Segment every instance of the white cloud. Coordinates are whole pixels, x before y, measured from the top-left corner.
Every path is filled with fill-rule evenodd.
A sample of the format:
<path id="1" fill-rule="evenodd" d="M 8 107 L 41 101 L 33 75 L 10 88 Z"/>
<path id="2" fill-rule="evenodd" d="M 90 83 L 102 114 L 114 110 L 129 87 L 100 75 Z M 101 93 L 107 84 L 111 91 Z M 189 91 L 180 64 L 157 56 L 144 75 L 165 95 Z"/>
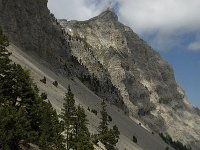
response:
<path id="1" fill-rule="evenodd" d="M 200 31 L 200 16 L 199 18 L 200 10 L 200 0 L 119 0 L 120 5 L 119 10 L 119 15 L 121 21 L 129 26 L 135 31 L 149 40 L 151 45 L 158 50 L 169 50 L 174 48 L 181 47 L 184 36 L 188 34 L 193 34 L 197 31 Z M 187 45 L 186 48 L 187 50 Z"/>
<path id="2" fill-rule="evenodd" d="M 143 32 L 149 31 L 156 30 L 172 31 L 180 28 L 191 29 L 200 28 L 200 16 L 199 18 L 200 10 L 200 0 L 100 0 L 56 0 L 58 1 L 53 0 L 49 0 L 48 6 L 55 15 L 59 18 L 64 18 L 82 20 L 88 19 L 96 15 L 105 9 L 106 5 L 108 6 L 109 1 L 115 2 L 119 2 L 119 12 L 120 20 L 128 24 L 133 27 L 138 31 Z"/>
<path id="3" fill-rule="evenodd" d="M 57 18 L 61 19 L 67 19 L 71 20 L 75 19 L 79 20 L 88 19 L 86 18 L 91 17 L 91 10 L 84 5 L 85 4 L 84 0 L 49 0 L 48 5 L 48 6 L 53 14 L 54 13 Z"/>
<path id="4" fill-rule="evenodd" d="M 166 47 L 166 45 L 171 46 L 181 43 L 181 35 L 193 32 L 200 31 L 200 16 L 199 18 L 200 10 L 200 0 L 49 0 L 48 7 L 49 6 L 50 10 L 54 13 L 57 18 L 64 18 L 68 20 L 74 20 L 72 19 L 81 20 L 86 20 L 97 15 L 108 7 L 109 2 L 118 3 L 118 13 L 120 21 L 125 24 L 129 26 L 137 33 L 145 36 L 148 40 L 151 36 L 150 42 L 154 45 L 153 46 L 159 49 L 162 47 Z M 194 50 L 196 45 L 195 44 L 191 46 Z"/>
<path id="5" fill-rule="evenodd" d="M 121 6 L 119 10 L 120 15 L 123 22 L 126 22 L 138 31 L 141 32 L 148 32 L 157 31 L 166 32 L 178 30 L 182 29 L 189 30 L 199 29 L 200 27 L 200 19 L 199 15 L 200 11 L 200 1 L 198 0 L 119 0 Z"/>
<path id="6" fill-rule="evenodd" d="M 57 18 L 59 19 L 76 20 L 86 20 L 95 16 L 96 16 L 103 11 L 108 4 L 107 0 L 106 3 L 98 0 L 48 0 L 48 6 L 52 13 L 54 13 Z"/>
<path id="7" fill-rule="evenodd" d="M 196 51 L 200 51 L 200 41 L 196 41 L 191 43 L 190 43 L 188 47 L 189 50 Z"/>

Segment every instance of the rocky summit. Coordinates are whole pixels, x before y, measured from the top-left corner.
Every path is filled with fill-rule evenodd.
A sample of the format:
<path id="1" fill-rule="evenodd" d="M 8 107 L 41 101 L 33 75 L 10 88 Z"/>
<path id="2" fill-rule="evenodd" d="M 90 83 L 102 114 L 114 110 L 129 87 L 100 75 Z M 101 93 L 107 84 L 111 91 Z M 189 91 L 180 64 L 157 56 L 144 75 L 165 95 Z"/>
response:
<path id="1" fill-rule="evenodd" d="M 116 14 L 109 9 L 98 16 L 86 21 L 74 21 L 58 20 L 64 30 L 66 38 L 70 43 L 72 55 L 76 57 L 79 62 L 89 70 L 89 73 L 96 77 L 97 80 L 105 84 L 104 80 L 110 80 L 112 84 L 117 90 L 118 99 L 109 98 L 109 96 L 106 96 L 110 102 L 122 108 L 131 118 L 135 118 L 142 121 L 149 128 L 157 132 L 165 132 L 172 136 L 174 140 L 178 140 L 186 144 L 190 144 L 195 148 L 200 146 L 200 129 L 198 124 L 200 124 L 200 117 L 197 110 L 189 103 L 184 92 L 177 83 L 175 79 L 172 67 L 167 62 L 161 58 L 159 54 L 155 51 L 130 28 L 119 22 Z M 100 90 L 96 90 L 97 95 L 104 95 Z"/>
<path id="2" fill-rule="evenodd" d="M 86 21 L 76 21 L 58 20 L 51 14 L 47 7 L 47 0 L 34 0 L 30 1 L 24 0 L 0 0 L 0 25 L 3 29 L 4 33 L 8 36 L 11 43 L 18 47 L 31 58 L 41 60 L 36 63 L 44 64 L 58 75 L 62 74 L 66 80 L 70 79 L 81 81 L 80 87 L 82 87 L 82 83 L 91 90 L 84 90 L 84 92 L 92 93 L 123 110 L 125 115 L 121 118 L 125 120 L 127 114 L 132 120 L 142 122 L 143 126 L 150 131 L 169 134 L 172 138 L 192 147 L 192 149 L 200 149 L 200 111 L 192 106 L 189 102 L 184 92 L 178 84 L 175 79 L 172 67 L 154 50 L 131 29 L 118 21 L 118 16 L 110 9 L 106 10 L 98 16 Z M 123 135 L 128 134 L 123 125 Z M 79 94 L 82 91 L 75 91 Z M 142 148 L 148 149 L 148 146 Z M 140 146 L 143 145 L 139 142 Z"/>

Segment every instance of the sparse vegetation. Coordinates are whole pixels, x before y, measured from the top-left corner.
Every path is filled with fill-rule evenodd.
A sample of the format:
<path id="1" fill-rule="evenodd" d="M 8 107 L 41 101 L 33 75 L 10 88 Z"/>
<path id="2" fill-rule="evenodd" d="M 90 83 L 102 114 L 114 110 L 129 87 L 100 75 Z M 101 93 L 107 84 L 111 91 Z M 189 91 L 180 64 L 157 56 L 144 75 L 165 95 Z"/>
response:
<path id="1" fill-rule="evenodd" d="M 109 114 L 108 116 L 108 121 L 111 122 L 112 122 L 112 118 Z"/>
<path id="2" fill-rule="evenodd" d="M 41 92 L 41 98 L 44 100 L 48 99 L 47 98 L 47 93 L 43 92 L 42 94 Z"/>
<path id="3" fill-rule="evenodd" d="M 69 85 L 68 90 L 67 94 L 66 92 L 65 98 L 64 109 L 63 107 L 61 116 L 65 131 L 66 136 L 64 140 L 67 145 L 66 146 L 67 150 L 73 149 L 80 150 L 92 150 L 94 149 L 92 143 L 91 144 L 91 139 L 89 131 L 87 127 L 88 121 L 87 121 L 84 109 L 80 106 L 76 107 L 75 104 L 74 96 Z"/>
<path id="4" fill-rule="evenodd" d="M 132 139 L 134 143 L 137 143 L 137 139 L 136 136 L 133 136 L 133 139 Z"/>
<path id="5" fill-rule="evenodd" d="M 44 78 L 40 80 L 42 83 L 46 84 L 46 77 L 44 75 Z"/>
<path id="6" fill-rule="evenodd" d="M 63 120 L 60 122 L 57 114 L 50 103 L 44 101 L 42 100 L 47 99 L 47 94 L 43 93 L 39 96 L 39 91 L 36 85 L 32 81 L 29 74 L 29 71 L 24 70 L 20 65 L 17 65 L 11 62 L 9 58 L 10 54 L 5 48 L 9 44 L 6 37 L 2 33 L 0 29 L 0 98 L 0 149 L 17 150 L 21 149 L 19 144 L 27 145 L 30 143 L 40 147 L 40 149 L 57 150 L 62 150 L 66 149 L 69 150 L 70 148 L 78 150 L 94 150 L 93 145 L 91 141 L 90 134 L 87 127 L 88 122 L 84 110 L 81 106 L 76 107 L 74 98 L 70 88 L 70 86 L 66 94 L 63 112 L 61 116 Z M 46 84 L 46 76 L 40 81 Z M 65 130 L 67 137 L 65 139 L 62 133 Z M 67 146 L 65 149 L 65 143 Z"/>
<path id="7" fill-rule="evenodd" d="M 6 37 L 2 33 L 0 28 L 0 91 L 0 145 L 1 149 L 16 150 L 20 150 L 20 143 L 26 145 L 29 143 L 35 144 L 41 148 L 39 149 L 60 150 L 64 149 L 62 133 L 62 127 L 58 119 L 56 111 L 52 108 L 51 104 L 43 101 L 39 95 L 38 90 L 36 86 L 32 81 L 29 74 L 29 71 L 25 70 L 19 65 L 13 64 L 9 58 L 10 54 L 5 48 L 9 43 Z"/>
<path id="8" fill-rule="evenodd" d="M 165 149 L 165 150 L 169 150 L 169 149 L 168 145 Z"/>
<path id="9" fill-rule="evenodd" d="M 173 141 L 171 137 L 168 135 L 165 136 L 163 133 L 161 133 L 159 134 L 161 138 L 162 138 L 164 142 L 172 146 L 174 149 L 179 150 L 191 150 L 191 147 L 190 146 L 186 146 L 184 145 L 179 141 Z"/>
<path id="10" fill-rule="evenodd" d="M 58 87 L 58 82 L 56 81 L 55 80 L 52 84 L 56 87 Z"/>
<path id="11" fill-rule="evenodd" d="M 90 108 L 88 106 L 87 110 L 90 111 Z"/>
<path id="12" fill-rule="evenodd" d="M 119 131 L 117 126 L 116 125 L 111 129 L 109 129 L 108 124 L 109 126 L 108 119 L 108 115 L 106 109 L 106 103 L 103 101 L 101 105 L 102 105 L 101 117 L 101 121 L 98 128 L 98 133 L 97 137 L 99 141 L 100 141 L 105 145 L 106 149 L 111 150 L 115 150 L 115 147 L 119 139 L 120 132 Z"/>
<path id="13" fill-rule="evenodd" d="M 98 114 L 97 110 L 93 109 L 90 111 L 96 115 Z"/>

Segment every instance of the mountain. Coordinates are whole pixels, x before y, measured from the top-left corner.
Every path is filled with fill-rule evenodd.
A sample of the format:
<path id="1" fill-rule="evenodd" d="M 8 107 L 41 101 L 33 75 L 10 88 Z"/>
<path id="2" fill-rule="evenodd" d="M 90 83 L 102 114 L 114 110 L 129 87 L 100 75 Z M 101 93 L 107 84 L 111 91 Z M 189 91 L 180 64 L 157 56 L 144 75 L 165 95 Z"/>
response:
<path id="1" fill-rule="evenodd" d="M 71 21 L 61 20 L 59 21 L 66 33 L 66 37 L 71 37 L 76 39 L 71 42 L 72 55 L 76 57 L 89 71 L 91 75 L 92 73 L 100 82 L 106 79 L 110 79 L 114 87 L 116 87 L 122 99 L 109 99 L 110 102 L 117 105 L 121 100 L 122 102 L 119 106 L 123 106 L 124 110 L 129 116 L 143 121 L 148 127 L 156 132 L 165 132 L 172 136 L 174 140 L 178 140 L 186 144 L 188 144 L 200 146 L 200 130 L 198 125 L 200 116 L 196 110 L 188 101 L 183 91 L 175 80 L 172 68 L 167 62 L 144 41 L 128 27 L 120 23 L 116 14 L 108 9 L 98 16 L 86 21 Z M 101 96 L 101 89 L 96 93 Z"/>
<path id="2" fill-rule="evenodd" d="M 47 7 L 47 0 L 36 0 L 32 1 L 20 0 L 0 0 L 0 24 L 12 43 L 10 50 L 13 54 L 13 60 L 26 66 L 33 72 L 33 77 L 42 91 L 46 90 L 53 105 L 59 112 L 62 106 L 62 98 L 64 91 L 69 84 L 71 85 L 78 103 L 81 103 L 85 108 L 89 107 L 93 107 L 99 111 L 100 98 L 107 100 L 107 102 L 114 105 L 109 105 L 109 113 L 112 114 L 113 122 L 117 124 L 121 132 L 121 140 L 118 146 L 120 149 L 124 148 L 128 145 L 133 149 L 140 149 L 131 141 L 134 132 L 138 135 L 138 144 L 141 149 L 164 149 L 166 146 L 157 135 L 152 135 L 151 132 L 160 132 L 167 133 L 175 140 L 191 145 L 193 149 L 200 149 L 200 120 L 199 111 L 194 108 L 188 101 L 183 91 L 176 82 L 174 76 L 171 66 L 165 61 L 144 41 L 128 27 L 120 23 L 117 16 L 113 11 L 107 10 L 98 16 L 86 21 L 76 21 L 58 20 L 51 14 Z M 50 80 L 57 80 L 63 87 L 56 92 L 49 84 L 47 87 L 37 81 L 45 75 Z M 95 121 L 100 119 L 96 116 L 88 112 L 89 119 L 91 124 L 91 130 L 96 130 L 96 125 Z M 138 126 L 138 122 L 142 122 L 142 127 Z M 144 126 L 148 131 L 143 128 Z M 123 110 L 123 114 L 120 110 Z"/>

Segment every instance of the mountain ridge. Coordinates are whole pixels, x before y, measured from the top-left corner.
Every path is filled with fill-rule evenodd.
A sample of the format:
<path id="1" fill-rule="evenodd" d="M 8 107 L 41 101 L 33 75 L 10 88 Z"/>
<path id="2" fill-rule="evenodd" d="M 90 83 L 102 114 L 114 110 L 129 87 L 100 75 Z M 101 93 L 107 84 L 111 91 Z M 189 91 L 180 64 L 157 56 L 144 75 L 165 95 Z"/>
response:
<path id="1" fill-rule="evenodd" d="M 176 83 L 172 67 L 165 61 L 161 58 L 159 54 L 152 49 L 147 43 L 138 37 L 129 27 L 125 26 L 119 22 L 116 16 L 113 12 L 106 10 L 98 16 L 86 21 L 73 21 L 73 22 L 61 20 L 59 22 L 67 34 L 78 39 L 82 39 L 88 45 L 88 48 L 84 48 L 79 42 L 72 42 L 71 49 L 72 49 L 72 53 L 82 64 L 88 68 L 89 72 L 100 78 L 98 73 L 102 71 L 96 72 L 92 64 L 88 63 L 94 58 L 107 70 L 110 75 L 112 84 L 118 89 L 120 94 L 122 97 L 124 104 L 127 109 L 125 110 L 130 116 L 144 121 L 149 127 L 157 132 L 168 132 L 175 140 L 179 140 L 185 143 L 190 143 L 191 137 L 184 137 L 185 133 L 185 127 L 192 132 L 195 131 L 194 138 L 199 139 L 198 129 L 191 128 L 191 124 L 187 122 L 189 118 L 191 122 L 196 123 L 200 120 L 191 119 L 192 115 L 199 117 L 196 111 L 188 101 L 183 91 L 177 83 Z M 168 123 L 171 114 L 176 114 L 171 117 L 173 117 L 172 122 Z M 174 130 L 179 133 L 174 136 Z M 179 119 L 184 119 L 183 124 Z"/>
<path id="2" fill-rule="evenodd" d="M 48 10 L 46 0 L 38 0 L 32 1 L 18 0 L 14 1 L 10 0 L 0 0 L 0 23 L 3 29 L 12 42 L 33 58 L 35 57 L 57 74 L 64 75 L 66 79 L 72 79 L 77 78 L 86 86 L 97 95 L 120 108 L 130 117 L 140 121 L 148 127 L 157 132 L 169 133 L 174 140 L 179 140 L 185 144 L 190 144 L 195 149 L 200 148 L 200 130 L 198 124 L 200 124 L 200 118 L 197 114 L 195 109 L 188 102 L 182 90 L 176 83 L 171 66 L 167 62 L 160 58 L 160 55 L 156 52 L 144 41 L 128 27 L 118 22 L 117 16 L 110 11 L 106 11 L 94 18 L 87 21 L 58 21 Z M 123 132 L 127 132 L 124 128 Z"/>

